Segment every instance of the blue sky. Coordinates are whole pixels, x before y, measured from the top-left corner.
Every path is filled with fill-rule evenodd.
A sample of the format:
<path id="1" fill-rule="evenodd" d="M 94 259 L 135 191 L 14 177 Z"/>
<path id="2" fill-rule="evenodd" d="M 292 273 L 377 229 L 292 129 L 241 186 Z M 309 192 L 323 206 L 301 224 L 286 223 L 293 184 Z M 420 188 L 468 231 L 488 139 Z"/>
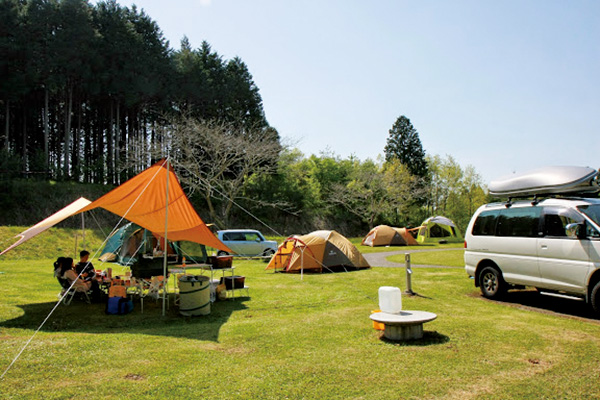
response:
<path id="1" fill-rule="evenodd" d="M 473 165 L 486 183 L 498 177 L 548 165 L 574 165 L 600 168 L 600 128 L 600 1 L 442 1 L 266 0 L 138 0 L 133 2 L 120 0 L 126 7 L 135 4 L 158 23 L 171 47 L 177 49 L 184 34 L 196 49 L 205 39 L 225 60 L 238 56 L 246 63 L 261 93 L 268 122 L 283 136 L 296 141 L 296 146 L 306 155 L 330 151 L 344 158 L 354 154 L 362 160 L 382 155 L 389 129 L 400 115 L 407 116 L 419 133 L 424 148 L 428 155 L 453 156 L 462 166 Z"/>

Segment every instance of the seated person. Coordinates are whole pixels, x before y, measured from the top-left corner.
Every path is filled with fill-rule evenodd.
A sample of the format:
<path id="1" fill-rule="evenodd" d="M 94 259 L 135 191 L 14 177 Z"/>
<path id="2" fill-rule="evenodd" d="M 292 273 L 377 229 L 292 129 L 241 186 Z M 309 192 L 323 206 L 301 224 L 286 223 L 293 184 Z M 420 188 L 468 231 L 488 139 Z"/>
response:
<path id="1" fill-rule="evenodd" d="M 92 263 L 89 260 L 88 262 L 90 253 L 84 249 L 80 253 L 80 260 L 75 267 L 75 271 L 77 272 L 77 275 L 80 275 L 80 279 L 87 281 L 92 281 L 95 276 L 95 270 Z"/>
<path id="2" fill-rule="evenodd" d="M 62 268 L 64 261 L 65 263 L 65 258 L 63 257 L 59 257 L 54 263 L 54 277 L 58 278 L 60 280 L 62 279 L 63 271 L 62 273 Z"/>
<path id="3" fill-rule="evenodd" d="M 78 291 L 82 291 L 86 292 L 91 289 L 92 283 L 90 282 L 86 282 L 78 278 L 78 274 L 73 268 L 73 259 L 69 257 L 65 257 L 60 260 L 60 257 L 55 264 L 59 264 L 59 267 L 55 269 L 55 274 L 58 278 L 67 280 L 70 286 L 74 282 L 76 283 L 72 286 Z"/>

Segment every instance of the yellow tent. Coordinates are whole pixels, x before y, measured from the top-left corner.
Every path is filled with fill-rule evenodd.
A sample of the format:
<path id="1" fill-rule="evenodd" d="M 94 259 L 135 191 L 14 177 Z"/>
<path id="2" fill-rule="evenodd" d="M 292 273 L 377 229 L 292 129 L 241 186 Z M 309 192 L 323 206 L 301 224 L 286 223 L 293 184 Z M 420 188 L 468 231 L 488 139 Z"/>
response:
<path id="1" fill-rule="evenodd" d="M 371 230 L 364 238 L 361 244 L 372 247 L 377 246 L 395 246 L 418 245 L 418 243 L 407 228 L 398 228 L 385 225 L 379 225 Z"/>
<path id="2" fill-rule="evenodd" d="M 316 231 L 306 235 L 290 237 L 280 246 L 268 265 L 266 269 L 274 269 L 289 272 L 297 272 L 306 271 L 321 272 L 325 269 L 330 271 L 341 268 L 351 268 L 355 269 L 371 267 L 355 246 L 347 239 L 335 231 L 322 231 Z"/>

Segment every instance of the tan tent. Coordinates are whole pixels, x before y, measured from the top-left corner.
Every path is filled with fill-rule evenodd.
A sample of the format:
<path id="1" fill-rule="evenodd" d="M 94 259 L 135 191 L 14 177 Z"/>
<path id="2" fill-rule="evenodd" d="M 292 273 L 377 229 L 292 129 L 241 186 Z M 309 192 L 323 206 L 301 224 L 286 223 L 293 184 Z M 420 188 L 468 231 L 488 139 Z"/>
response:
<path id="1" fill-rule="evenodd" d="M 306 235 L 289 237 L 278 249 L 266 269 L 273 269 L 291 272 L 311 271 L 315 272 L 330 271 L 342 268 L 347 269 L 371 268 L 369 264 L 355 246 L 343 236 L 335 231 L 329 231 L 321 230 Z"/>
<path id="2" fill-rule="evenodd" d="M 379 225 L 371 230 L 364 238 L 361 244 L 372 247 L 377 246 L 395 246 L 418 245 L 418 243 L 407 228 L 398 228 L 385 225 Z"/>

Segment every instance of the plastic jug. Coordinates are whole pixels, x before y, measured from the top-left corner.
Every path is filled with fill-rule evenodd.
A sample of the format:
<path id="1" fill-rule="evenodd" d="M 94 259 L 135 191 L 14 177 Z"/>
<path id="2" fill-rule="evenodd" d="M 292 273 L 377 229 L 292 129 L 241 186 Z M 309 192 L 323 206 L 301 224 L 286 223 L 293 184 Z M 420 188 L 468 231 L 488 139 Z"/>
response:
<path id="1" fill-rule="evenodd" d="M 386 313 L 397 314 L 401 312 L 402 308 L 401 292 L 399 288 L 387 286 L 379 287 L 378 296 L 379 294 L 379 307 L 381 311 Z"/>

